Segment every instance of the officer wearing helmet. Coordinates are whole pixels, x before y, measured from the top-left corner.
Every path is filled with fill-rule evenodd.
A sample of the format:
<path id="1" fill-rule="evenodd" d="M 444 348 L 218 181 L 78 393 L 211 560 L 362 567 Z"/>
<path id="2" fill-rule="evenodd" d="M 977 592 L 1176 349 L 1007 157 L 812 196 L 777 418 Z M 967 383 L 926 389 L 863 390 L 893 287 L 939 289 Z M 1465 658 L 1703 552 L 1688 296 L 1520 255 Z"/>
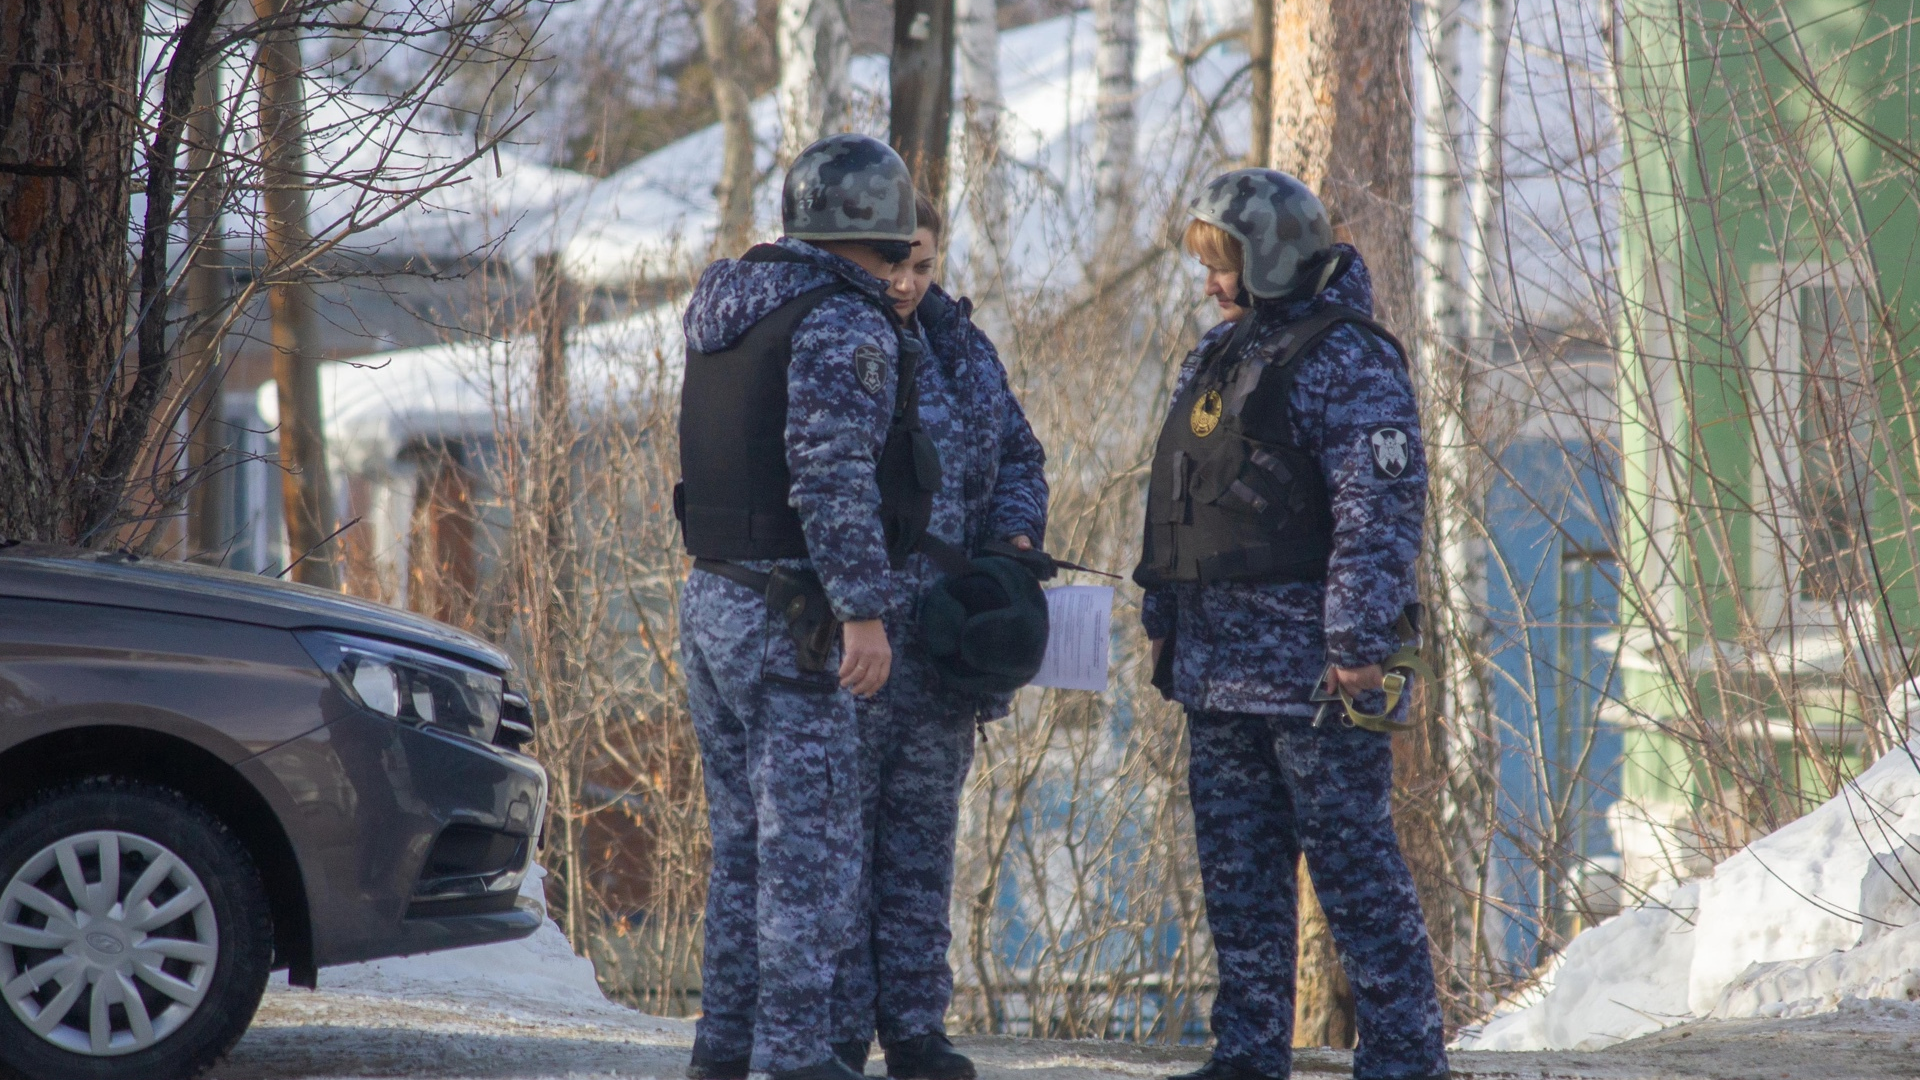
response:
<path id="1" fill-rule="evenodd" d="M 1391 729 L 1403 722 L 1406 704 L 1382 691 L 1418 622 L 1413 565 L 1420 548 L 1426 490 L 1425 459 L 1404 350 L 1373 320 L 1370 278 L 1355 249 L 1335 242 L 1325 207 L 1299 180 L 1273 170 L 1244 168 L 1214 179 L 1193 203 L 1183 243 L 1207 268 L 1206 291 L 1223 317 L 1185 360 L 1152 465 L 1138 583 L 1146 590 L 1141 619 L 1154 650 L 1156 686 L 1186 709 L 1190 742 L 1189 782 L 1207 912 L 1219 968 L 1211 1060 L 1178 1080 L 1252 1080 L 1289 1075 L 1294 1015 L 1297 857 L 1302 852 L 1354 991 L 1359 1033 L 1353 1073 L 1362 1080 L 1446 1076 L 1448 1068 L 1426 929 L 1390 817 Z"/>
<path id="2" fill-rule="evenodd" d="M 862 135 L 835 135 L 804 149 L 784 179 L 782 238 L 706 268 L 683 316 L 687 348 L 680 426 L 682 479 L 674 503 L 694 565 L 681 594 L 682 649 L 690 710 L 701 748 L 712 835 L 712 866 L 705 926 L 702 1007 L 687 1076 L 693 1080 L 743 1080 L 751 1069 L 779 1080 L 849 1080 L 864 1063 L 868 1046 L 834 1046 L 833 991 L 837 964 L 853 935 L 863 873 L 860 744 L 855 698 L 873 696 L 887 684 L 895 660 L 883 621 L 895 599 L 890 574 L 916 547 L 940 483 L 940 463 L 918 429 L 915 371 L 921 347 L 903 333 L 887 290 L 915 235 L 914 190 L 904 162 L 885 144 Z"/>

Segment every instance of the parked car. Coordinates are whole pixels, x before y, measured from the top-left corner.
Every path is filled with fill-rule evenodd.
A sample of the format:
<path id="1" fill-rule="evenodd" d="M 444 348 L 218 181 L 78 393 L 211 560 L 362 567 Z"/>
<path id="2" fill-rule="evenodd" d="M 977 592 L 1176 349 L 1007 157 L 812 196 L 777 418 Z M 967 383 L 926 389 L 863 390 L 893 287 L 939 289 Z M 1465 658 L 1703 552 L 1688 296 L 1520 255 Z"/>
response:
<path id="1" fill-rule="evenodd" d="M 519 896 L 544 821 L 547 778 L 523 749 L 533 736 L 526 698 L 511 688 L 508 656 L 484 641 L 414 614 L 287 582 L 172 562 L 43 545 L 0 543 L 0 998 L 0 1069 L 33 1080 L 169 1080 L 202 1072 L 233 1046 L 251 1021 L 271 970 L 286 969 L 293 984 L 313 987 L 320 967 L 516 939 L 539 928 L 540 905 Z"/>

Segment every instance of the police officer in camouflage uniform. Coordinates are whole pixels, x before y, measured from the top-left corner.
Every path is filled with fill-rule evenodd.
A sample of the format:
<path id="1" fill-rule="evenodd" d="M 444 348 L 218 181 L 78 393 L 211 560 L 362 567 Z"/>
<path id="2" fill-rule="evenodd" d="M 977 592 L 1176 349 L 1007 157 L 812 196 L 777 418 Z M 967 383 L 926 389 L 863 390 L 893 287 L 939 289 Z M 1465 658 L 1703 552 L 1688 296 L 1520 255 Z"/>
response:
<path id="1" fill-rule="evenodd" d="M 929 511 L 931 492 L 915 486 L 915 468 L 889 467 L 900 433 L 914 424 L 911 403 L 895 399 L 902 371 L 900 327 L 887 294 L 890 273 L 906 256 L 915 228 L 912 185 L 904 164 L 885 144 L 863 136 L 839 134 L 802 151 L 784 181 L 782 239 L 707 268 L 684 314 L 687 354 L 680 429 L 683 480 L 674 500 L 694 566 L 681 595 L 682 646 L 689 705 L 701 747 L 712 834 L 712 868 L 705 928 L 702 1007 L 688 1076 L 694 1080 L 742 1080 L 751 1068 L 781 1080 L 849 1080 L 855 1073 L 838 1054 L 864 1062 L 867 1047 L 833 1047 L 832 995 L 837 962 L 850 946 L 863 870 L 860 743 L 855 697 L 871 697 L 887 684 L 894 659 L 883 621 L 896 607 L 890 567 L 909 550 Z"/>
<path id="2" fill-rule="evenodd" d="M 1401 347 L 1370 318 L 1372 287 L 1355 250 L 1335 242 L 1322 202 L 1294 177 L 1262 168 L 1219 176 L 1193 203 L 1185 244 L 1208 268 L 1207 289 L 1224 318 L 1186 359 L 1153 464 L 1139 582 L 1146 590 L 1141 619 L 1155 650 L 1155 683 L 1187 711 L 1191 751 L 1189 781 L 1209 924 L 1218 960 L 1219 987 L 1211 1018 L 1216 1047 L 1207 1065 L 1176 1080 L 1252 1080 L 1290 1074 L 1295 987 L 1297 855 L 1303 853 L 1355 996 L 1359 1034 L 1353 1074 L 1363 1080 L 1446 1076 L 1448 1068 L 1426 929 L 1390 817 L 1391 735 L 1354 724 L 1338 701 L 1323 709 L 1315 691 L 1345 690 L 1359 716 L 1386 713 L 1380 662 L 1403 647 L 1415 596 L 1413 565 L 1420 546 L 1427 475 L 1414 396 Z M 1403 719 L 1404 700 L 1384 719 Z"/>
<path id="3" fill-rule="evenodd" d="M 877 1032 L 893 1080 L 971 1080 L 976 1070 L 947 1040 L 943 1021 L 952 996 L 950 908 L 959 805 L 979 723 L 1007 713 L 1011 696 L 958 690 L 943 684 L 922 634 L 918 612 L 943 572 L 927 554 L 915 554 L 893 576 L 894 596 L 884 618 L 897 663 L 882 691 L 860 702 L 868 871 L 862 914 L 865 926 L 841 968 L 836 1040 L 850 1047 Z M 932 503 L 929 533 L 961 551 L 972 552 L 994 539 L 1028 551 L 1043 540 L 1048 497 L 1043 449 L 1030 428 L 992 343 L 971 321 L 971 301 L 953 298 L 932 281 L 943 221 L 936 207 L 920 196 L 911 255 L 895 272 L 890 294 L 909 334 L 928 357 L 917 375 L 919 420 L 942 461 L 942 484 Z"/>

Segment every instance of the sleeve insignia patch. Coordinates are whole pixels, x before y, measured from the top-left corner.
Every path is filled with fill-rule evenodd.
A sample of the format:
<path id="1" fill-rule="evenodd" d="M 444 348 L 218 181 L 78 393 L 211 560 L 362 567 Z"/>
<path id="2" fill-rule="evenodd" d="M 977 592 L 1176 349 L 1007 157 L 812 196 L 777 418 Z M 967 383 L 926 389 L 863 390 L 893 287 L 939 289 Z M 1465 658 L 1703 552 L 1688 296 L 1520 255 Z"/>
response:
<path id="1" fill-rule="evenodd" d="M 863 343 L 856 348 L 852 358 L 858 380 L 868 393 L 877 397 L 881 393 L 886 375 L 887 359 L 882 349 L 872 343 Z"/>
<path id="2" fill-rule="evenodd" d="M 1401 428 L 1383 425 L 1372 430 L 1368 437 L 1374 469 L 1375 477 L 1381 479 L 1398 479 L 1404 474 L 1410 462 L 1409 437 Z"/>

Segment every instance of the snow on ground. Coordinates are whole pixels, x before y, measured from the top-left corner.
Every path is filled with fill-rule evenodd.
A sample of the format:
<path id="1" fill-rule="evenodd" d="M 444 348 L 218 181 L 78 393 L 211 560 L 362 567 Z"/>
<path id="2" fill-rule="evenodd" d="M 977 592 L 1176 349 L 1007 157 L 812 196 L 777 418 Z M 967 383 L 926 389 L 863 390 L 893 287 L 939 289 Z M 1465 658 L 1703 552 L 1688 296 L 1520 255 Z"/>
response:
<path id="1" fill-rule="evenodd" d="M 1489 1050 L 1596 1049 L 1690 1020 L 1804 1016 L 1834 1010 L 1851 999 L 1920 999 L 1920 778 L 1920 738 L 1877 762 L 1825 805 L 1750 845 L 1720 864 L 1709 877 L 1677 886 L 1575 937 L 1536 991 L 1460 1042 L 1466 1048 Z"/>
<path id="2" fill-rule="evenodd" d="M 318 992 L 277 990 L 268 995 L 253 1026 L 226 1063 L 211 1071 L 212 1080 L 346 1080 L 364 1077 L 404 1077 L 437 1080 L 542 1080 L 581 1077 L 680 1080 L 691 1041 L 691 1024 L 628 1012 L 583 1019 L 501 1014 L 437 1002 L 362 996 L 324 989 Z M 1456 1080 L 1877 1080 L 1920 1076 L 1920 1006 L 1902 1002 L 1852 1003 L 1831 1014 L 1795 1019 L 1707 1021 L 1596 1052 L 1503 1053 L 1457 1051 L 1450 1056 Z M 1206 1057 L 1202 1048 L 961 1036 L 956 1045 L 975 1060 L 981 1080 L 1149 1080 L 1190 1069 Z M 1351 1054 L 1326 1050 L 1296 1051 L 1294 1077 L 1329 1078 L 1351 1076 Z"/>
<path id="3" fill-rule="evenodd" d="M 526 1079 L 593 1077 L 672 1080 L 681 1076 L 694 1031 L 691 1021 L 647 1016 L 604 999 L 588 962 L 574 955 L 557 926 L 548 920 L 535 936 L 518 942 L 324 969 L 316 991 L 293 989 L 277 977 L 249 1031 L 228 1060 L 209 1074 L 215 1080 L 345 1080 L 366 1077 Z M 1501 1080 L 1745 1080 L 1774 1076 L 1808 1080 L 1920 1077 L 1920 1003 L 1848 1001 L 1817 1017 L 1703 1021 L 1589 1053 L 1454 1052 L 1452 1066 L 1457 1079 Z M 1149 1080 L 1191 1068 L 1205 1058 L 1204 1048 L 963 1036 L 958 1046 L 975 1060 L 982 1080 Z M 1294 1076 L 1319 1078 L 1351 1075 L 1351 1054 L 1326 1049 L 1297 1052 Z M 1635 937 L 1616 934 L 1612 944 L 1631 959 L 1649 947 L 1650 922 Z M 539 899 L 539 875 L 532 875 L 522 894 Z"/>
<path id="4" fill-rule="evenodd" d="M 599 988 L 591 961 L 577 955 L 554 920 L 548 918 L 533 936 L 517 941 L 325 968 L 319 972 L 318 989 L 363 998 L 381 998 L 478 1008 L 508 1015 L 596 1018 L 637 1016 L 630 1010 L 608 1001 Z M 543 891 L 544 869 L 536 866 L 521 887 L 521 895 L 545 906 Z M 279 990 L 287 988 L 285 974 L 276 974 L 272 985 Z M 678 1022 L 658 1021 L 672 1030 Z"/>

